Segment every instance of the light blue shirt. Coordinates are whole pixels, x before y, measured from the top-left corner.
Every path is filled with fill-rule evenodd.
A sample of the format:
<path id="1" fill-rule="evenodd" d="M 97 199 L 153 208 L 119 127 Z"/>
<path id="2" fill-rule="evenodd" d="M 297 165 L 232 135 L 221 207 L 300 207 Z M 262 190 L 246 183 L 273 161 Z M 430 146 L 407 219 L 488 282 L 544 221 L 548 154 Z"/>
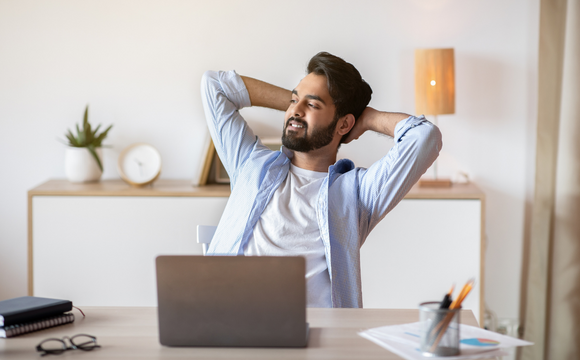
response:
<path id="1" fill-rule="evenodd" d="M 331 282 L 331 299 L 333 307 L 362 307 L 360 260 L 360 248 L 371 231 L 405 195 L 434 161 L 441 148 L 441 135 L 438 128 L 422 117 L 411 116 L 396 125 L 394 137 L 394 145 L 385 156 L 367 169 L 355 167 L 352 161 L 343 158 L 330 166 L 317 197 L 316 219 L 325 249 L 325 255 Z M 215 255 L 243 255 L 245 245 L 252 236 L 254 227 L 273 194 L 288 174 L 293 153 L 284 147 L 279 151 L 273 151 L 266 147 L 254 133 L 240 114 L 239 109 L 251 106 L 249 94 L 240 76 L 233 71 L 225 72 L 208 71 L 203 76 L 201 86 L 202 99 L 209 130 L 219 157 L 230 177 L 231 185 L 231 194 L 207 253 Z"/>

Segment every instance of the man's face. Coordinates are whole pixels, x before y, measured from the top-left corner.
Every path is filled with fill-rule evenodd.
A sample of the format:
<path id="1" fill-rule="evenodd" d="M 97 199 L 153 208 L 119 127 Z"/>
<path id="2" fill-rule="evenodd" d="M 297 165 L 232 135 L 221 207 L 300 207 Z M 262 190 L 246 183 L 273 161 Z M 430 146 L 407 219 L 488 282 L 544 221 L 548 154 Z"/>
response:
<path id="1" fill-rule="evenodd" d="M 309 152 L 321 148 L 330 144 L 335 136 L 336 131 L 336 126 L 338 119 L 335 119 L 335 107 L 327 88 L 326 77 L 321 75 L 316 75 L 311 73 L 304 78 L 292 92 L 292 99 L 290 105 L 285 114 L 285 124 L 282 139 L 283 145 L 289 149 L 301 152 Z"/>

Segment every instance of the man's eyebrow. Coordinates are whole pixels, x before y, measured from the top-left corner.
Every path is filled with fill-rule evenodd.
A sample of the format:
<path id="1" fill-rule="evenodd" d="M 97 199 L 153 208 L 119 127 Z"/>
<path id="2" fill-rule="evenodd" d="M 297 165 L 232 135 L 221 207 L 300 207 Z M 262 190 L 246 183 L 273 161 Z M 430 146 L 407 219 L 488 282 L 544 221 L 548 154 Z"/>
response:
<path id="1" fill-rule="evenodd" d="M 323 104 L 326 105 L 325 101 L 323 99 L 316 95 L 306 95 L 305 98 L 306 98 L 319 101 Z M 294 90 L 296 89 L 292 90 L 292 94 L 299 96 L 298 95 L 298 94 L 296 90 Z"/>

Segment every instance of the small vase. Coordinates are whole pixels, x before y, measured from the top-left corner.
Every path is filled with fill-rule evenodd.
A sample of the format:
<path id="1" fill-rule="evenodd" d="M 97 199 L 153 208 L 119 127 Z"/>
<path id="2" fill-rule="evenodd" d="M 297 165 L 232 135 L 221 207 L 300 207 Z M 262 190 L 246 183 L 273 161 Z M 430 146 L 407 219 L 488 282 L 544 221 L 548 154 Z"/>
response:
<path id="1" fill-rule="evenodd" d="M 100 180 L 102 173 L 96 160 L 87 148 L 70 147 L 66 149 L 65 156 L 65 174 L 69 181 L 74 183 L 95 182 Z M 103 165 L 102 148 L 97 148 L 96 153 Z"/>

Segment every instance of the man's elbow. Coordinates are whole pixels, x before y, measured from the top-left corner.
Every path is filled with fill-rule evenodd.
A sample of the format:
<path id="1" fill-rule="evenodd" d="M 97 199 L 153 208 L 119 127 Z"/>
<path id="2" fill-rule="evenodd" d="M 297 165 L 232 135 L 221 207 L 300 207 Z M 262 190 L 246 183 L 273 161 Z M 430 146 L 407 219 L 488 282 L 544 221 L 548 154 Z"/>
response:
<path id="1" fill-rule="evenodd" d="M 418 143 L 418 148 L 419 152 L 422 156 L 420 157 L 425 157 L 430 164 L 435 161 L 439 154 L 442 148 L 442 136 L 441 132 L 438 127 L 433 124 L 429 122 L 425 122 L 419 127 L 421 135 L 417 137 Z"/>
<path id="2" fill-rule="evenodd" d="M 442 147 L 442 136 L 441 132 L 438 127 L 433 124 L 429 127 L 429 140 L 430 138 L 434 148 L 438 155 Z"/>
<path id="3" fill-rule="evenodd" d="M 201 93 L 203 94 L 207 94 L 209 90 L 215 88 L 217 84 L 219 84 L 218 76 L 218 72 L 210 70 L 204 72 L 201 78 Z"/>

